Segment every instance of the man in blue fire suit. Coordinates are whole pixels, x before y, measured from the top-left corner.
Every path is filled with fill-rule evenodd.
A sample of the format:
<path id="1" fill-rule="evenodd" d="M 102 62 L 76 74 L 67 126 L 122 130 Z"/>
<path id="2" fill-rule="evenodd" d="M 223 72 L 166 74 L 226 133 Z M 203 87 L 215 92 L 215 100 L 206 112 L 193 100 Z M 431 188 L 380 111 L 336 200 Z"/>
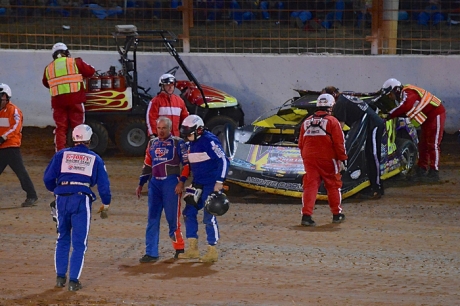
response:
<path id="1" fill-rule="evenodd" d="M 172 241 L 173 248 L 175 249 L 175 259 L 179 254 L 184 253 L 184 242 L 181 231 L 180 226 L 181 195 L 184 188 L 184 184 L 188 176 L 188 168 L 187 147 L 184 140 L 171 134 L 172 130 L 172 121 L 168 117 L 162 116 L 156 120 L 156 132 L 158 136 L 149 141 L 147 148 L 142 171 L 136 193 L 139 199 L 143 186 L 150 177 L 148 188 L 148 220 L 145 239 L 146 247 L 146 253 L 139 261 L 143 263 L 156 262 L 159 258 L 158 246 L 159 244 L 160 222 L 163 209 L 169 226 L 169 236 Z M 183 171 L 180 166 L 184 166 Z"/>
<path id="2" fill-rule="evenodd" d="M 57 152 L 52 159 L 45 171 L 43 179 L 46 189 L 54 193 L 56 200 L 57 228 L 58 234 L 55 252 L 56 287 L 65 287 L 67 270 L 69 265 L 69 255 L 71 244 L 73 249 L 70 259 L 68 291 L 76 291 L 83 288 L 79 280 L 84 263 L 84 256 L 87 249 L 87 243 L 90 226 L 92 202 L 97 198 L 90 188 L 97 184 L 98 191 L 101 198 L 102 204 L 98 212 L 101 212 L 101 218 L 109 207 L 111 200 L 110 184 L 104 162 L 97 154 L 88 149 L 92 134 L 92 129 L 88 125 L 82 124 L 75 127 L 72 133 L 72 138 L 75 144 L 73 148 L 67 148 Z"/>

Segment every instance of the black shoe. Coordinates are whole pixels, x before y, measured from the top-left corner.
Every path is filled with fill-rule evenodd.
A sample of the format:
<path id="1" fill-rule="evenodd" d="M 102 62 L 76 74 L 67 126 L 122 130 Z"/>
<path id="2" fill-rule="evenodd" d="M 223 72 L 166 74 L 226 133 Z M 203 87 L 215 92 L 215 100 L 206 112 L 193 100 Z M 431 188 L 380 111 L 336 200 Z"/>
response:
<path id="1" fill-rule="evenodd" d="M 140 259 L 139 260 L 140 263 L 145 263 L 154 262 L 158 261 L 159 258 L 157 257 L 153 257 L 149 255 L 146 254 Z"/>
<path id="2" fill-rule="evenodd" d="M 440 181 L 439 175 L 439 171 L 432 169 L 430 169 L 427 174 L 427 175 L 423 177 L 423 181 L 426 182 L 431 183 L 435 183 Z"/>
<path id="3" fill-rule="evenodd" d="M 66 278 L 65 277 L 61 277 L 57 276 L 56 281 L 56 286 L 54 287 L 58 287 L 60 288 L 65 287 L 66 282 Z"/>
<path id="4" fill-rule="evenodd" d="M 179 254 L 180 254 L 184 253 L 184 249 L 178 249 L 180 250 L 176 250 L 174 257 L 176 259 L 178 259 Z"/>
<path id="5" fill-rule="evenodd" d="M 310 215 L 304 215 L 302 216 L 301 225 L 304 226 L 312 226 L 310 227 L 316 226 L 316 224 L 312 219 Z"/>
<path id="6" fill-rule="evenodd" d="M 76 282 L 74 281 L 69 281 L 68 291 L 77 291 L 81 289 L 82 289 L 82 285 L 81 282 L 77 281 Z"/>
<path id="7" fill-rule="evenodd" d="M 20 205 L 23 207 L 30 207 L 35 206 L 35 204 L 38 200 L 38 198 L 34 197 L 36 198 L 28 198 Z"/>
<path id="8" fill-rule="evenodd" d="M 343 214 L 335 214 L 337 215 L 333 215 L 332 223 L 341 223 L 345 221 L 345 215 Z"/>
<path id="9" fill-rule="evenodd" d="M 414 182 L 418 182 L 423 181 L 427 174 L 427 170 L 418 166 L 415 166 L 415 170 L 413 174 L 410 178 L 410 180 Z"/>

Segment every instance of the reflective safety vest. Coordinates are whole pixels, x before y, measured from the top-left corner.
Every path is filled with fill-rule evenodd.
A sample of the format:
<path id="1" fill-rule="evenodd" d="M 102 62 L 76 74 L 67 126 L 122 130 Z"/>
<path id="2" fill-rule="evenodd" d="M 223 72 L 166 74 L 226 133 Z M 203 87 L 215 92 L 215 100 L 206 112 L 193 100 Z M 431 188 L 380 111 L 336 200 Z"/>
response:
<path id="1" fill-rule="evenodd" d="M 441 106 L 441 100 L 429 92 L 419 87 L 412 85 L 408 85 L 403 87 L 409 89 L 416 91 L 420 97 L 420 101 L 416 101 L 411 109 L 407 113 L 408 118 L 413 122 L 415 126 L 421 125 L 427 118 L 426 114 L 423 113 L 423 109 L 430 104 L 436 107 Z"/>
<path id="2" fill-rule="evenodd" d="M 83 84 L 83 78 L 79 71 L 74 58 L 61 57 L 56 59 L 46 67 L 46 75 L 50 89 L 51 96 L 55 96 L 63 94 L 78 92 Z"/>

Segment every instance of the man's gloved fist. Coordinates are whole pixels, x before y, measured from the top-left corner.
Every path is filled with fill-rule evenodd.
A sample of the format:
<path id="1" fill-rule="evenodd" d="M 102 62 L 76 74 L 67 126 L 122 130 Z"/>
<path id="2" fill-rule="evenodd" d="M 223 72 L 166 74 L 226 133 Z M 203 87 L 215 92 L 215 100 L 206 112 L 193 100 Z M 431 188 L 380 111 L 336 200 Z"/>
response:
<path id="1" fill-rule="evenodd" d="M 108 216 L 107 212 L 109 208 L 110 205 L 106 205 L 102 204 L 97 212 L 98 213 L 100 213 L 100 217 L 103 219 L 107 218 Z"/>

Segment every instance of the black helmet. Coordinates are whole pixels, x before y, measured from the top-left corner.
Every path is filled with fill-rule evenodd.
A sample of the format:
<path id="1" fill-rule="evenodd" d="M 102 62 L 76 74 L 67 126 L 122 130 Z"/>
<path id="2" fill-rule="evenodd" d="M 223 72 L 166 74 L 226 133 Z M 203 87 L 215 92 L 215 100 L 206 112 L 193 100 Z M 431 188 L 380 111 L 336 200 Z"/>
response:
<path id="1" fill-rule="evenodd" d="M 205 202 L 205 209 L 211 214 L 215 216 L 221 216 L 225 214 L 228 210 L 229 208 L 229 201 L 227 197 L 224 193 L 215 191 L 209 195 Z"/>

